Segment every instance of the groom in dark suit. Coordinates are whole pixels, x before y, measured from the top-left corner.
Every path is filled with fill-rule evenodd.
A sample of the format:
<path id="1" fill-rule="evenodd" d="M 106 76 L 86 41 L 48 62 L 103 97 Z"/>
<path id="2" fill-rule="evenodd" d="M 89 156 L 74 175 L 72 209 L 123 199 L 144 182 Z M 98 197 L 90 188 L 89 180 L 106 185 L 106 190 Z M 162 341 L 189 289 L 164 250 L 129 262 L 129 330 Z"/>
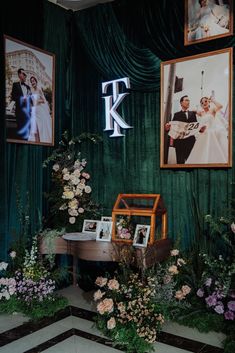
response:
<path id="1" fill-rule="evenodd" d="M 25 83 L 27 75 L 22 67 L 18 71 L 19 82 L 14 82 L 12 87 L 11 98 L 15 103 L 16 109 L 15 111 L 17 127 L 17 135 L 20 140 L 28 140 L 30 131 L 31 108 L 31 91 L 29 86 Z"/>
<path id="2" fill-rule="evenodd" d="M 177 164 L 184 164 L 187 159 L 188 158 L 193 147 L 195 143 L 195 136 L 189 136 L 189 137 L 182 139 L 175 139 L 174 142 L 174 146 L 176 150 L 176 154 Z M 189 109 L 190 101 L 187 95 L 186 95 L 180 98 L 180 104 L 182 108 L 181 111 L 175 113 L 172 120 L 175 121 L 179 121 L 188 123 L 193 122 L 197 122 L 196 112 L 194 111 L 190 111 Z"/>

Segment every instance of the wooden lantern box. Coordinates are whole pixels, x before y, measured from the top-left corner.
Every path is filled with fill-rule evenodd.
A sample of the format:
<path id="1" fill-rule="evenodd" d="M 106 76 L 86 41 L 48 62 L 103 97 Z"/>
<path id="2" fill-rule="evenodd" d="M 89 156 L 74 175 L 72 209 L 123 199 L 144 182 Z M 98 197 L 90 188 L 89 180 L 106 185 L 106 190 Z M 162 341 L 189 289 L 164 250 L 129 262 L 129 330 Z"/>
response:
<path id="1" fill-rule="evenodd" d="M 117 242 L 123 242 L 132 243 L 134 239 L 126 239 L 120 238 L 117 232 L 117 223 L 121 216 L 126 217 L 133 218 L 137 216 L 141 218 L 147 217 L 146 224 L 150 224 L 150 235 L 148 245 L 153 245 L 157 239 L 158 241 L 156 234 L 158 225 L 160 224 L 160 239 L 165 239 L 167 235 L 167 213 L 165 208 L 160 194 L 119 194 L 114 205 L 112 213 L 113 230 L 112 231 L 112 241 Z M 143 225 L 146 223 L 142 221 Z"/>

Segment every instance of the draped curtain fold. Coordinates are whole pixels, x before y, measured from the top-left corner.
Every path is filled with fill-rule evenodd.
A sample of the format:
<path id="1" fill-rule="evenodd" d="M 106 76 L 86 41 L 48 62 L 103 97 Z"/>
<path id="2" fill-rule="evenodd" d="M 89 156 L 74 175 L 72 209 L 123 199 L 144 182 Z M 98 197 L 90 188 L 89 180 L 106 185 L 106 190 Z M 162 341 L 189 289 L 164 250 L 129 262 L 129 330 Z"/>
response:
<path id="1" fill-rule="evenodd" d="M 97 6 L 89 10 L 89 16 L 87 11 L 83 11 L 75 13 L 75 21 L 82 39 L 86 46 L 88 52 L 94 64 L 97 68 L 105 77 L 120 78 L 120 75 L 129 77 L 132 83 L 132 89 L 143 90 L 153 90 L 159 87 L 159 74 L 160 60 L 147 48 L 138 48 L 128 40 L 118 24 L 111 4 L 106 4 L 106 6 Z"/>

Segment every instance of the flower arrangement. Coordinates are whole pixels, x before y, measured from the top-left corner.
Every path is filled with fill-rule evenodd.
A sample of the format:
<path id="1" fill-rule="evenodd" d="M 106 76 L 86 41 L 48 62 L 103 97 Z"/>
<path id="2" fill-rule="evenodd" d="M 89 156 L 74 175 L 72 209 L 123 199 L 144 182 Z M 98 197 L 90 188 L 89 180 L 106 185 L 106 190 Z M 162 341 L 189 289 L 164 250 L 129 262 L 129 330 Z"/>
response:
<path id="1" fill-rule="evenodd" d="M 131 217 L 129 216 L 121 216 L 117 218 L 116 225 L 116 238 L 119 239 L 123 239 L 128 240 L 133 239 L 134 235 L 134 227 L 131 221 Z"/>
<path id="2" fill-rule="evenodd" d="M 97 305 L 97 326 L 102 332 L 113 340 L 115 344 L 121 345 L 128 353 L 143 353 L 153 349 L 153 344 L 157 339 L 158 332 L 161 330 L 163 323 L 171 317 L 173 312 L 176 314 L 183 307 L 188 305 L 184 300 L 191 290 L 189 286 L 179 284 L 176 278 L 181 269 L 185 264 L 184 260 L 178 256 L 179 254 L 178 250 L 173 250 L 172 255 L 164 264 L 158 264 L 154 269 L 137 272 L 122 266 L 113 278 L 103 277 L 98 277 L 95 282 L 98 288 L 94 295 L 94 299 Z"/>
<path id="3" fill-rule="evenodd" d="M 47 196 L 50 204 L 51 204 L 49 220 L 49 228 L 57 228 L 64 227 L 68 231 L 78 230 L 81 228 L 84 218 L 97 217 L 97 206 L 91 199 L 91 194 L 92 188 L 88 184 L 90 181 L 90 174 L 86 171 L 87 163 L 86 159 L 81 157 L 80 146 L 83 140 L 88 139 L 94 143 L 99 142 L 99 137 L 91 134 L 83 134 L 78 137 L 74 137 L 70 139 L 66 131 L 63 135 L 58 147 L 44 163 L 43 166 L 46 167 L 51 162 L 53 162 L 52 169 L 52 177 L 53 189 Z"/>
<path id="4" fill-rule="evenodd" d="M 13 278 L 3 277 L 3 274 L 6 270 L 8 266 L 8 263 L 4 262 L 1 262 L 0 265 L 0 273 L 2 276 L 0 279 L 0 300 L 5 299 L 5 300 L 9 300 L 11 296 L 15 294 L 16 290 L 16 282 L 15 278 Z"/>
<path id="5" fill-rule="evenodd" d="M 35 319 L 45 316 L 51 316 L 58 310 L 66 306 L 67 306 L 67 300 L 61 297 L 56 296 L 54 292 L 56 287 L 55 282 L 39 257 L 38 253 L 37 236 L 33 238 L 32 246 L 30 250 L 25 249 L 25 255 L 21 266 L 15 270 L 14 266 L 14 262 L 17 257 L 16 251 L 11 251 L 9 255 L 11 259 L 11 269 L 7 274 L 8 265 L 10 264 L 4 262 L 0 263 L 0 272 L 2 276 L 0 279 L 0 312 L 9 312 L 20 311 Z"/>
<path id="6" fill-rule="evenodd" d="M 235 263 L 228 264 L 221 255 L 216 259 L 211 258 L 206 254 L 202 254 L 203 261 L 204 265 L 204 270 L 201 281 L 201 285 L 197 291 L 197 295 L 204 303 L 208 309 L 218 314 L 223 316 L 225 320 L 235 320 L 235 288 L 233 287 L 232 278 L 235 274 Z"/>

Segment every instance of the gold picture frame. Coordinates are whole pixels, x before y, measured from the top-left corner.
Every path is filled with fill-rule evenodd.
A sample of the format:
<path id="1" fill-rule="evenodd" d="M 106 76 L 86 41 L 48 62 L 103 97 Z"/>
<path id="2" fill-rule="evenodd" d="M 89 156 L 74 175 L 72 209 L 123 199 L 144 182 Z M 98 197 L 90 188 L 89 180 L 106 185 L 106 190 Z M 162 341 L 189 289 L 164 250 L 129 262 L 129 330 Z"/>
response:
<path id="1" fill-rule="evenodd" d="M 233 47 L 183 58 L 176 59 L 161 63 L 161 133 L 160 164 L 161 168 L 193 168 L 197 167 L 204 168 L 213 167 L 219 168 L 232 167 L 232 65 Z"/>
<path id="2" fill-rule="evenodd" d="M 184 35 L 184 44 L 189 45 L 214 39 L 229 36 L 233 34 L 233 0 L 185 0 L 185 12 Z"/>
<path id="3" fill-rule="evenodd" d="M 6 35 L 4 35 L 5 53 L 5 106 L 6 138 L 7 142 L 29 144 L 54 146 L 54 141 L 55 92 L 55 55 L 46 51 Z"/>

